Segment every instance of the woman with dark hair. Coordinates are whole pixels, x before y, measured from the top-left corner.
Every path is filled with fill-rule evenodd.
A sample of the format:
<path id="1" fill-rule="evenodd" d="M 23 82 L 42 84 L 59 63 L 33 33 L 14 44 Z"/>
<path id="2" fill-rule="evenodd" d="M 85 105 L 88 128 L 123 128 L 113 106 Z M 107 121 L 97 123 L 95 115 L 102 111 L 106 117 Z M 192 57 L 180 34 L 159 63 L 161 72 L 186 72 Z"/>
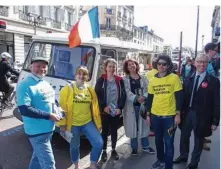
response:
<path id="1" fill-rule="evenodd" d="M 147 113 L 146 120 L 147 124 L 150 124 L 150 118 L 151 120 L 151 124 L 155 133 L 155 141 L 157 152 L 157 161 L 152 165 L 152 169 L 157 169 L 165 165 L 165 169 L 173 169 L 174 143 L 174 136 L 176 127 L 180 122 L 180 111 L 182 103 L 182 87 L 181 82 L 179 78 L 176 74 L 172 73 L 173 65 L 170 57 L 166 55 L 160 55 L 157 60 L 157 65 L 158 73 L 149 81 L 148 90 L 148 98 L 146 103 L 146 107 Z M 151 117 L 149 116 L 151 112 Z"/>
<path id="2" fill-rule="evenodd" d="M 123 65 L 123 69 L 126 74 L 125 78 L 124 76 L 124 81 L 127 98 L 124 109 L 123 110 L 123 121 L 125 129 L 125 133 L 127 137 L 131 138 L 131 141 L 132 155 L 137 155 L 138 143 L 138 138 L 141 139 L 142 149 L 143 151 L 148 153 L 153 154 L 156 152 L 150 147 L 148 137 L 149 131 L 149 127 L 146 123 L 144 119 L 142 119 L 140 115 L 140 111 L 142 111 L 142 106 L 144 103 L 147 97 L 147 85 L 148 83 L 146 77 L 144 76 L 139 75 L 139 65 L 136 61 L 132 59 L 127 59 Z"/>
<path id="3" fill-rule="evenodd" d="M 114 160 L 118 160 L 120 158 L 119 157 L 115 149 L 116 148 L 117 138 L 117 130 L 119 125 L 121 112 L 124 107 L 126 99 L 126 95 L 124 85 L 123 79 L 120 77 L 116 75 L 116 67 L 117 63 L 115 59 L 109 58 L 105 60 L 103 68 L 104 68 L 104 74 L 98 79 L 96 84 L 95 89 L 98 99 L 101 114 L 102 120 L 102 137 L 104 141 L 103 150 L 103 151 L 101 159 L 104 163 L 107 159 L 107 151 L 106 153 L 107 145 L 107 140 L 109 131 L 111 131 L 111 137 L 112 149 L 111 156 Z"/>

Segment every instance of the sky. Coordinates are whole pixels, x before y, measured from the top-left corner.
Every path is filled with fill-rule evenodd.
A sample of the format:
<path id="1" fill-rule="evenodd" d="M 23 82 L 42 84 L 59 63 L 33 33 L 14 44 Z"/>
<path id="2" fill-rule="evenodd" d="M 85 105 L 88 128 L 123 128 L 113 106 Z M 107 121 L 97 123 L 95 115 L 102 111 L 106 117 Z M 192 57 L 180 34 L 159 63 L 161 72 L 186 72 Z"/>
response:
<path id="1" fill-rule="evenodd" d="M 180 43 L 180 32 L 183 31 L 183 46 L 191 47 L 195 49 L 196 32 L 197 18 L 197 6 L 193 5 L 171 5 L 161 5 L 135 6 L 135 10 L 134 17 L 135 18 L 134 22 L 136 26 L 140 26 L 147 25 L 149 30 L 153 29 L 155 34 L 163 38 L 164 40 L 164 44 L 169 45 L 170 43 L 173 47 L 178 47 Z M 204 35 L 204 45 L 209 42 L 211 42 L 212 29 L 211 27 L 212 15 L 214 6 L 200 6 L 199 24 L 198 45 L 198 50 L 202 49 L 202 35 Z"/>

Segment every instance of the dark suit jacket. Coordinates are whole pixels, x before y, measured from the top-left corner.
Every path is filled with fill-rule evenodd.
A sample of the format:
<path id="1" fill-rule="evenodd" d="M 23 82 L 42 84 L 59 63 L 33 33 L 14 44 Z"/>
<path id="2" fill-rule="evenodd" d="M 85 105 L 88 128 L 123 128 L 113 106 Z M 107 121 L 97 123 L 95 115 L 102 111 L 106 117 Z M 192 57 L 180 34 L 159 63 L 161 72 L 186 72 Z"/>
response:
<path id="1" fill-rule="evenodd" d="M 211 135 L 212 133 L 211 126 L 213 125 L 217 126 L 219 125 L 220 117 L 220 80 L 212 76 L 207 73 L 204 79 L 200 85 L 197 91 L 195 98 L 195 109 L 197 117 L 197 119 L 196 134 L 200 137 L 207 137 Z M 181 121 L 182 119 L 181 128 L 184 121 L 189 110 L 189 105 L 193 86 L 194 82 L 195 72 L 191 77 L 185 80 L 183 85 L 184 95 L 184 102 L 183 107 L 181 113 Z"/>

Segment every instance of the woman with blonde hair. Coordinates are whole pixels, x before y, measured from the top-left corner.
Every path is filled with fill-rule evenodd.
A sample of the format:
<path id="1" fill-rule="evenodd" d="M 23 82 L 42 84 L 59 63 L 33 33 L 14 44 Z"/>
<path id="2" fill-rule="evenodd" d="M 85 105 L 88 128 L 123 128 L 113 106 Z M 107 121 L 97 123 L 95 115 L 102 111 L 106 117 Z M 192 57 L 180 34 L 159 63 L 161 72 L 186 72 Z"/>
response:
<path id="1" fill-rule="evenodd" d="M 65 111 L 65 118 L 61 121 L 58 124 L 63 132 L 67 130 L 73 134 L 70 144 L 70 153 L 72 162 L 75 164 L 75 169 L 79 169 L 78 163 L 80 155 L 79 151 L 80 143 L 80 136 L 82 132 L 90 142 L 92 146 L 91 156 L 90 159 L 91 163 L 90 168 L 93 169 L 98 169 L 97 163 L 99 159 L 102 150 L 103 144 L 103 140 L 100 134 L 101 125 L 101 121 L 98 103 L 97 97 L 94 89 L 89 86 L 85 83 L 88 79 L 88 71 L 86 67 L 81 66 L 76 69 L 75 78 L 76 82 L 70 85 L 67 85 L 61 89 L 60 94 L 60 104 L 61 108 Z"/>
<path id="2" fill-rule="evenodd" d="M 124 62 L 123 69 L 126 76 L 124 77 L 124 81 L 127 99 L 125 105 L 123 112 L 123 120 L 125 129 L 125 133 L 127 137 L 131 138 L 131 142 L 132 154 L 130 155 L 137 155 L 138 143 L 138 138 L 141 139 L 142 149 L 143 151 L 149 153 L 149 154 L 153 154 L 156 152 L 150 147 L 148 137 L 150 125 L 149 127 L 141 116 L 140 113 L 142 111 L 142 107 L 144 107 L 144 103 L 147 97 L 147 87 L 148 83 L 146 77 L 141 75 L 139 75 L 139 66 L 138 62 L 133 59 L 129 59 Z"/>
<path id="3" fill-rule="evenodd" d="M 117 129 L 118 129 L 121 112 L 124 107 L 126 98 L 126 96 L 123 79 L 115 74 L 116 72 L 116 67 L 117 63 L 115 59 L 110 58 L 106 60 L 105 60 L 103 68 L 104 69 L 104 73 L 97 81 L 95 88 L 95 90 L 97 94 L 100 110 L 102 119 L 102 135 L 104 142 L 102 157 L 101 158 L 104 163 L 107 159 L 107 155 L 106 151 L 107 147 L 107 139 L 110 128 L 111 129 L 111 133 L 112 151 L 111 156 L 114 160 L 118 160 L 120 158 L 119 157 L 115 149 L 116 148 L 117 136 Z"/>

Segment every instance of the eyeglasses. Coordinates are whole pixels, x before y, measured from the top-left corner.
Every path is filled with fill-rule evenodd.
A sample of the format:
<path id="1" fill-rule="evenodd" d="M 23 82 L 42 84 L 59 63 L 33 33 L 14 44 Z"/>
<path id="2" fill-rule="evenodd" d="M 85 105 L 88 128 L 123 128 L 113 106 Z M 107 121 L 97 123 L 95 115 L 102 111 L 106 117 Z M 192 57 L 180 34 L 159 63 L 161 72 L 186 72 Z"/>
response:
<path id="1" fill-rule="evenodd" d="M 208 64 L 208 61 L 205 61 L 200 60 L 196 61 L 198 64 Z"/>
<path id="2" fill-rule="evenodd" d="M 157 63 L 160 67 L 162 65 L 163 66 L 167 66 L 167 63 L 161 63 L 159 62 Z"/>

